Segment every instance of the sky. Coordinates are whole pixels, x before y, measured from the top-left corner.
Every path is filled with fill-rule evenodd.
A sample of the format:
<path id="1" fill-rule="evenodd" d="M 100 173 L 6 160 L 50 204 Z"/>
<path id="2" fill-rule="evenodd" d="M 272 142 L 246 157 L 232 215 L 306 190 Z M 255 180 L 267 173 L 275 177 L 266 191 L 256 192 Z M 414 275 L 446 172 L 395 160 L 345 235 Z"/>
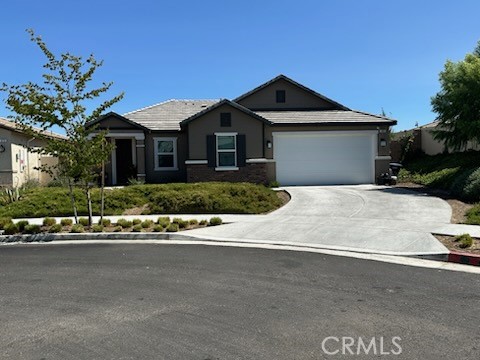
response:
<path id="1" fill-rule="evenodd" d="M 2 1 L 0 13 L 0 82 L 12 85 L 41 80 L 45 58 L 24 30 L 32 27 L 54 53 L 68 52 L 86 57 L 91 54 L 105 62 L 94 77 L 96 81 L 114 82 L 109 96 L 125 91 L 125 98 L 110 109 L 121 114 L 174 98 L 183 99 L 234 98 L 280 74 L 284 75 L 350 108 L 375 114 L 384 113 L 398 121 L 395 132 L 434 121 L 436 115 L 431 112 L 430 99 L 439 89 L 438 75 L 447 60 L 458 61 L 473 50 L 480 37 L 480 1 L 382 0 L 305 0 L 181 1 L 125 0 L 39 1 Z M 4 102 L 5 94 L 0 94 L 0 117 L 9 115 Z"/>

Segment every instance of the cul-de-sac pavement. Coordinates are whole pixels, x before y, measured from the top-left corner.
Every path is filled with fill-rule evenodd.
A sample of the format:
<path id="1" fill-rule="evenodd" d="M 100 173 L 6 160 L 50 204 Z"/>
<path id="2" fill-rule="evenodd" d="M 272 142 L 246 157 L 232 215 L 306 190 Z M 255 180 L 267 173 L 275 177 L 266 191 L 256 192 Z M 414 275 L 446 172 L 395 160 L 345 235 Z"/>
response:
<path id="1" fill-rule="evenodd" d="M 254 216 L 231 216 L 232 224 L 186 232 L 200 243 L 120 242 L 110 241 L 99 243 L 94 241 L 7 245 L 0 248 L 1 319 L 0 336 L 0 358 L 5 359 L 274 359 L 312 359 L 348 357 L 371 358 L 375 356 L 407 359 L 478 358 L 480 351 L 479 305 L 480 301 L 480 279 L 475 268 L 458 265 L 448 268 L 439 262 L 412 259 L 393 263 L 325 254 L 323 250 L 347 250 L 352 254 L 373 254 L 422 255 L 443 254 L 446 250 L 429 233 L 433 231 L 458 231 L 449 221 L 451 210 L 443 200 L 399 189 L 365 186 L 345 187 L 303 187 L 287 188 L 293 199 L 284 207 L 270 214 Z M 319 252 L 291 251 L 281 243 L 298 245 L 295 250 L 307 247 Z"/>

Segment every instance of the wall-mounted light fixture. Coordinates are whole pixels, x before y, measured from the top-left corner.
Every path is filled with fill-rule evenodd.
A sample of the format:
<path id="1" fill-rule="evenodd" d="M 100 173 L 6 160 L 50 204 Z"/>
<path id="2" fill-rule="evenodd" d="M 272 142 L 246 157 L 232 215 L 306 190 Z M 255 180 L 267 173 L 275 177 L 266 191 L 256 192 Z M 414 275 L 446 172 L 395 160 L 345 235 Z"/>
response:
<path id="1" fill-rule="evenodd" d="M 385 139 L 381 139 L 380 142 L 380 146 L 383 147 L 387 146 L 387 141 Z"/>
<path id="2" fill-rule="evenodd" d="M 272 142 L 269 140 L 267 140 L 266 143 L 267 148 L 270 149 L 272 148 Z"/>

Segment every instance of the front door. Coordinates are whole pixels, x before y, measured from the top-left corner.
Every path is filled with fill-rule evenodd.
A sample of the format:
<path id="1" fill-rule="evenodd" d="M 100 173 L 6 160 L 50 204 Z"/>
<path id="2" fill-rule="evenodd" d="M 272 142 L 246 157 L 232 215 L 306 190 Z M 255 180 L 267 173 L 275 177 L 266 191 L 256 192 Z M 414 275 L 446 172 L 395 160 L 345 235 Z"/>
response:
<path id="1" fill-rule="evenodd" d="M 116 156 L 116 185 L 123 185 L 127 184 L 129 178 L 135 177 L 135 170 L 133 165 L 132 156 L 132 139 L 115 139 L 115 143 L 116 149 L 115 148 Z"/>

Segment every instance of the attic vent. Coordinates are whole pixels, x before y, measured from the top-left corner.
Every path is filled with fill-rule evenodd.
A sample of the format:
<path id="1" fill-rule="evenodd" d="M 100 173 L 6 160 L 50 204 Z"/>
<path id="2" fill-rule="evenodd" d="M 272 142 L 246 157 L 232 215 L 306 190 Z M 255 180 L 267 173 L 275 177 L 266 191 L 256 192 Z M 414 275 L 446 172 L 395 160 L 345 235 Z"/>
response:
<path id="1" fill-rule="evenodd" d="M 201 108 L 205 108 L 208 106 L 204 104 L 203 105 L 202 103 Z"/>

